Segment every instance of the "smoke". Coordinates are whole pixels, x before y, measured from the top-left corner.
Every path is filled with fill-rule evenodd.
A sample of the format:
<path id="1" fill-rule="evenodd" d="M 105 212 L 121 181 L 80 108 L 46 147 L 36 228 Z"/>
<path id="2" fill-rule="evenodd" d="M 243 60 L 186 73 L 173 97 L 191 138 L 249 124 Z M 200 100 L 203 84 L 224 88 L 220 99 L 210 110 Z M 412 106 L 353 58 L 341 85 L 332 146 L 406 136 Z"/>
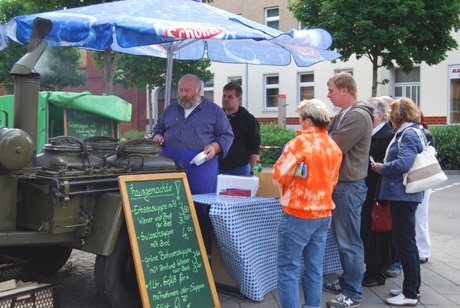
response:
<path id="1" fill-rule="evenodd" d="M 46 49 L 44 53 L 42 55 L 39 60 L 36 64 L 34 68 L 37 73 L 44 77 L 45 76 L 54 76 L 55 72 L 51 69 L 50 68 L 50 64 L 52 57 L 51 53 L 49 49 Z"/>

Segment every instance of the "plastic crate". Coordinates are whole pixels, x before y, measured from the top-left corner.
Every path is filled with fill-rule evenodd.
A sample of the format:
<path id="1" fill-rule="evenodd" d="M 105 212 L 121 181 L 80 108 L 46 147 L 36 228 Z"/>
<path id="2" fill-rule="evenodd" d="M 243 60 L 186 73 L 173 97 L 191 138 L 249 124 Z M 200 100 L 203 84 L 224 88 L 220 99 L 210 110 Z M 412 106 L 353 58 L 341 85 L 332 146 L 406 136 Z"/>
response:
<path id="1" fill-rule="evenodd" d="M 4 266 L 0 266 L 0 282 L 12 279 L 20 279 L 24 274 L 30 270 L 30 266 L 29 262 L 13 257 L 5 255 L 0 254 L 0 265 L 6 265 Z"/>
<path id="2" fill-rule="evenodd" d="M 48 278 L 32 272 L 22 273 L 21 278 L 24 282 L 29 281 L 40 283 L 48 283 L 48 285 L 37 287 L 32 289 L 26 290 L 10 295 L 0 296 L 0 308 L 60 308 L 60 287 Z"/>
<path id="3" fill-rule="evenodd" d="M 9 296 L 0 297 L 0 308 L 60 308 L 60 287 L 55 285 L 46 285 L 48 286 L 39 287 L 35 289 L 17 293 Z"/>

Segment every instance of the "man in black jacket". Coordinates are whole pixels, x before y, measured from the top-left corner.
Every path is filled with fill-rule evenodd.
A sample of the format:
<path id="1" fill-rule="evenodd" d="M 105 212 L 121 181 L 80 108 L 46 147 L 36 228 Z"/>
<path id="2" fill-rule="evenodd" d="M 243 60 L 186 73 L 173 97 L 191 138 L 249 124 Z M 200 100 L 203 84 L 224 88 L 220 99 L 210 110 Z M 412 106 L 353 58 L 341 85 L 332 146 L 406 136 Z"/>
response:
<path id="1" fill-rule="evenodd" d="M 260 131 L 259 124 L 255 117 L 244 108 L 239 106 L 242 96 L 242 88 L 238 83 L 230 82 L 223 89 L 222 106 L 232 127 L 234 135 L 234 140 L 226 157 L 219 160 L 219 165 L 220 173 L 238 175 L 248 175 L 253 173 L 254 166 L 259 159 L 260 143 Z"/>

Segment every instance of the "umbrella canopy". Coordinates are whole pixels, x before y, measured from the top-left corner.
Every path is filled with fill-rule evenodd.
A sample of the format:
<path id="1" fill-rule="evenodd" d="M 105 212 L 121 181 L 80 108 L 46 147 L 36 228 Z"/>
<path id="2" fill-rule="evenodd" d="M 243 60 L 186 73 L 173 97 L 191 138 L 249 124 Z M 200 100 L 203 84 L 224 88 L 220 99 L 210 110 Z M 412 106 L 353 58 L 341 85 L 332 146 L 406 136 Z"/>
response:
<path id="1" fill-rule="evenodd" d="M 2 25 L 0 25 L 0 51 L 4 49 L 9 45 L 7 37 L 5 33 Z"/>
<path id="2" fill-rule="evenodd" d="M 285 33 L 201 2 L 201 0 L 126 0 L 97 4 L 88 6 L 16 17 L 5 25 L 5 31 L 10 38 L 22 44 L 26 44 L 32 35 L 33 20 L 38 17 L 50 20 L 53 24 L 52 30 L 44 39 L 51 47 L 64 46 L 75 47 L 103 51 L 110 47 L 114 51 L 140 55 L 147 55 L 168 58 L 166 89 L 167 97 L 170 91 L 172 59 L 187 60 L 200 60 L 206 55 L 212 61 L 231 63 L 240 63 L 270 65 L 288 65 L 293 57 L 298 66 L 309 66 L 324 60 L 334 60 L 340 57 L 339 53 L 327 50 L 332 42 L 330 34 L 323 29 L 295 30 Z"/>

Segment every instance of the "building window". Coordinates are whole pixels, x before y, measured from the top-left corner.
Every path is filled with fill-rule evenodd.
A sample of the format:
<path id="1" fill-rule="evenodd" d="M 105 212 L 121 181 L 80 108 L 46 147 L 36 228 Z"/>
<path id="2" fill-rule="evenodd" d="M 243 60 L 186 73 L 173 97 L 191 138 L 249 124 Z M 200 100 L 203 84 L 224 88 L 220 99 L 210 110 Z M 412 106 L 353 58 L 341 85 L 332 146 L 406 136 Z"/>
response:
<path id="1" fill-rule="evenodd" d="M 233 82 L 238 83 L 241 87 L 242 85 L 242 78 L 241 76 L 237 76 L 235 77 L 228 77 L 228 82 Z"/>
<path id="2" fill-rule="evenodd" d="M 336 69 L 335 71 L 334 69 L 334 74 L 336 74 L 341 72 L 345 72 L 351 74 L 353 77 L 353 69 Z"/>
<path id="3" fill-rule="evenodd" d="M 266 8 L 265 11 L 265 25 L 266 25 L 275 29 L 279 30 L 279 8 L 277 7 L 273 7 L 275 8 Z"/>
<path id="4" fill-rule="evenodd" d="M 228 82 L 234 82 L 240 85 L 241 87 L 242 85 L 242 77 L 240 76 L 236 76 L 234 77 L 228 77 Z M 243 96 L 239 103 L 239 106 L 243 106 L 243 97 L 245 96 Z"/>
<path id="5" fill-rule="evenodd" d="M 278 106 L 279 83 L 279 76 L 277 75 L 265 75 L 264 78 L 264 92 L 265 92 L 264 96 L 264 100 L 265 104 L 264 105 L 265 109 L 270 109 L 277 108 Z"/>
<path id="6" fill-rule="evenodd" d="M 299 75 L 299 101 L 313 99 L 314 97 L 314 74 L 312 73 L 302 73 L 300 74 Z"/>
<path id="7" fill-rule="evenodd" d="M 203 89 L 203 96 L 209 100 L 214 102 L 214 80 L 209 80 L 211 81 L 204 82 Z"/>
<path id="8" fill-rule="evenodd" d="M 449 124 L 460 124 L 460 65 L 456 65 L 451 67 L 450 65 L 449 70 L 450 89 L 449 118 Z"/>
<path id="9" fill-rule="evenodd" d="M 414 103 L 418 106 L 420 106 L 420 67 L 416 67 L 408 74 L 404 73 L 402 69 L 399 68 L 395 69 L 395 99 L 403 97 L 407 97 L 413 100 Z"/>

